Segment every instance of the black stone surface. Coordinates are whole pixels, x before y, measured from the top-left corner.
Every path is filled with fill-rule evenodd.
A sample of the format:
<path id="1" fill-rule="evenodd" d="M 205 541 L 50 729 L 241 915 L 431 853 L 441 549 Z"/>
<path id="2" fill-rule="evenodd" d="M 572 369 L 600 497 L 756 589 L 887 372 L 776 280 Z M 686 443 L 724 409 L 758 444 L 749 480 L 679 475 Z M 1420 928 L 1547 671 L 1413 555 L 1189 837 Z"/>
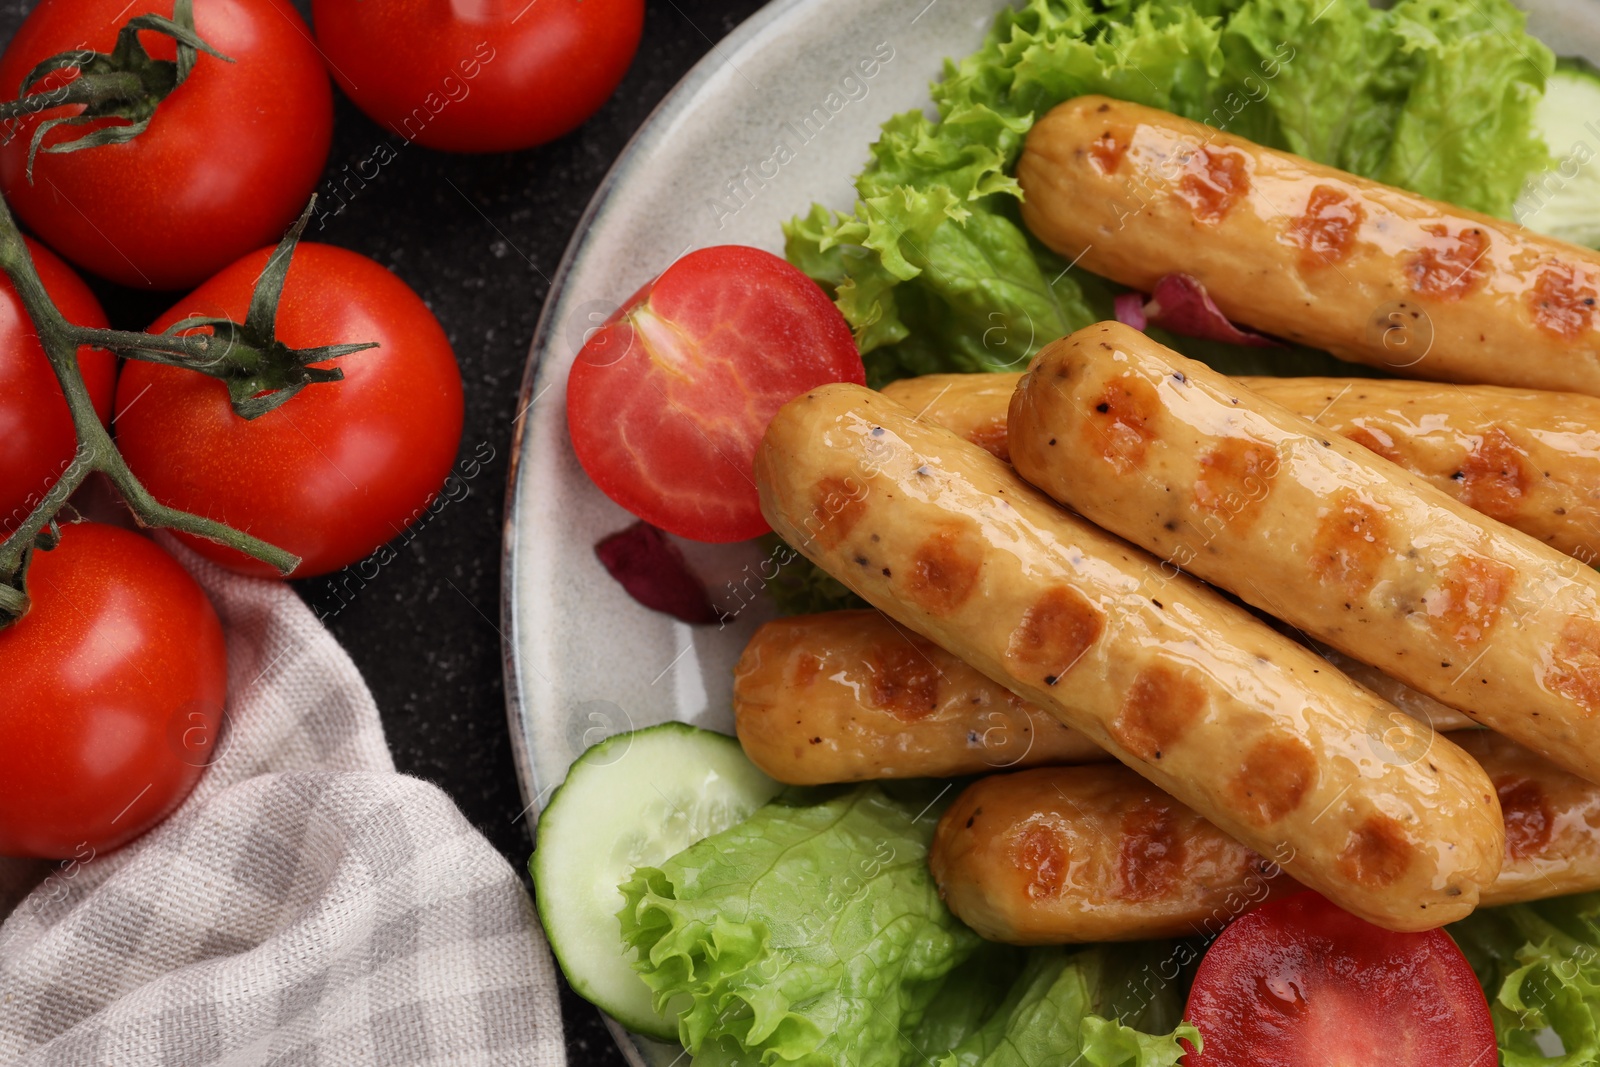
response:
<path id="1" fill-rule="evenodd" d="M 537 149 L 500 156 L 451 156 L 408 144 L 370 121 L 337 92 L 335 137 L 323 190 L 386 142 L 397 155 L 321 229 L 313 222 L 306 238 L 353 248 L 390 268 L 420 294 L 443 323 L 460 363 L 467 397 L 462 457 L 493 455 L 462 497 L 443 508 L 354 596 L 338 596 L 325 578 L 296 583 L 303 598 L 328 613 L 328 624 L 350 653 L 375 694 L 398 767 L 435 783 L 453 796 L 467 817 L 521 871 L 531 846 L 511 757 L 502 683 L 499 620 L 501 530 L 511 426 L 532 334 L 558 262 L 589 199 L 617 155 L 665 94 L 719 40 L 762 5 L 756 0 L 648 0 L 643 39 L 636 59 L 615 96 L 577 132 Z M 593 1008 L 564 988 L 563 1005 L 571 1062 L 582 1067 L 623 1062 Z M 175 301 L 173 295 L 139 293 L 94 282 L 114 326 L 142 328 Z M 0 37 L 8 41 L 33 3 L 0 3 Z M 310 4 L 294 0 L 308 19 Z"/>

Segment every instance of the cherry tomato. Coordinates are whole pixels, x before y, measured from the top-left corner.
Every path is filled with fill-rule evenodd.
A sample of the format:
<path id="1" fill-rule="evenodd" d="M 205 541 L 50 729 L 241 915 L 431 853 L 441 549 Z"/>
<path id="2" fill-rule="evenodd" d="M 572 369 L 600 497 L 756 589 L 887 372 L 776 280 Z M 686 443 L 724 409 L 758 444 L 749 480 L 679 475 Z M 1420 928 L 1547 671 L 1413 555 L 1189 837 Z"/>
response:
<path id="1" fill-rule="evenodd" d="M 640 43 L 644 6 L 640 0 L 312 0 L 313 20 L 330 68 L 341 87 L 370 118 L 396 135 L 432 148 L 464 152 L 501 152 L 539 145 L 577 128 L 614 92 Z"/>
<path id="2" fill-rule="evenodd" d="M 864 385 L 865 371 L 847 323 L 818 285 L 780 257 L 744 246 L 718 246 L 686 254 L 587 339 L 571 370 L 567 388 L 568 425 L 577 458 L 598 487 L 620 505 L 653 525 L 692 539 L 725 543 L 754 537 L 770 529 L 761 514 L 752 472 L 754 453 L 773 415 L 787 402 L 817 386 L 841 380 Z"/>
<path id="3" fill-rule="evenodd" d="M 302 242 L 294 253 L 278 309 L 277 337 L 292 348 L 308 348 L 332 343 L 377 342 L 381 346 L 338 359 L 345 380 L 310 385 L 280 407 L 250 422 L 232 413 L 224 383 L 185 369 L 140 362 L 128 362 L 117 383 L 115 427 L 119 446 L 133 473 L 165 504 L 218 519 L 303 557 L 295 578 L 327 573 L 359 560 L 392 539 L 421 516 L 446 479 L 459 446 L 463 417 L 462 382 L 449 340 L 421 299 L 384 267 L 361 255 L 331 246 Z M 191 314 L 244 320 L 255 283 L 272 250 L 266 248 L 231 265 L 163 315 L 150 329 L 156 332 Z M 198 552 L 241 573 L 274 577 L 271 567 L 208 540 L 183 537 Z"/>
<path id="4" fill-rule="evenodd" d="M 176 809 L 214 759 L 226 693 L 227 663 L 221 623 L 202 589 L 174 559 L 146 537 L 116 527 L 83 523 L 63 526 L 61 543 L 52 551 L 36 553 L 29 577 L 31 611 L 0 634 L 0 661 L 6 668 L 5 697 L 0 702 L 0 855 L 82 859 L 134 839 Z"/>
<path id="5" fill-rule="evenodd" d="M 1383 1064 L 1388 1067 L 1492 1067 L 1499 1062 L 1490 1010 L 1472 969 L 1448 934 L 1441 930 L 1418 933 L 1393 933 L 1351 915 L 1309 890 L 1268 903 L 1232 922 L 1210 947 L 1197 970 L 1184 1017 L 1200 1030 L 1203 1051 L 1186 1055 L 1186 1067 L 1343 1067 L 1354 1064 Z"/>
<path id="6" fill-rule="evenodd" d="M 287 0 L 194 0 L 196 33 L 233 63 L 201 53 L 188 79 L 160 103 L 148 128 L 130 142 L 37 156 L 32 185 L 24 174 L 33 129 L 41 119 L 69 115 L 78 107 L 59 108 L 17 122 L 15 134 L 0 147 L 0 190 L 23 221 L 49 245 L 79 266 L 122 284 L 159 290 L 192 286 L 253 249 L 277 240 L 305 205 L 320 177 L 329 152 L 332 124 L 332 90 L 305 23 Z M 54 54 L 83 47 L 110 52 L 120 27 L 130 18 L 149 11 L 171 17 L 171 0 L 44 0 L 27 17 L 0 60 L 0 91 L 14 93 L 32 66 Z M 147 32 L 140 39 L 155 58 L 172 59 L 176 52 L 171 38 Z M 77 135 L 59 127 L 45 136 L 46 146 Z"/>
<path id="7" fill-rule="evenodd" d="M 10 280 L 0 273 L 0 538 L 16 528 L 67 468 L 77 448 L 73 424 L 59 384 Z M 67 320 L 78 325 L 104 328 L 108 321 L 92 292 L 65 263 L 30 238 L 27 243 L 44 288 Z M 116 360 L 109 352 L 83 347 L 78 352 L 78 365 L 103 423 L 109 416 L 116 372 Z"/>

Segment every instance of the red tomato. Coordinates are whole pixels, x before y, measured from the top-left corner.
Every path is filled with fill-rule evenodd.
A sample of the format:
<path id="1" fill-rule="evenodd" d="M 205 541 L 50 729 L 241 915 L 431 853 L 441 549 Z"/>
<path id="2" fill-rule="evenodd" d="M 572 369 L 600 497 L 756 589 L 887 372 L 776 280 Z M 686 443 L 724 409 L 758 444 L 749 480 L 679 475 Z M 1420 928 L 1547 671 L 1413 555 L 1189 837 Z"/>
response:
<path id="1" fill-rule="evenodd" d="M 1210 947 L 1196 973 L 1184 1017 L 1199 1029 L 1204 1050 L 1186 1055 L 1186 1067 L 1344 1067 L 1355 1064 L 1395 1067 L 1492 1067 L 1499 1062 L 1489 1006 L 1471 968 L 1451 938 L 1442 929 L 1421 933 L 1393 933 L 1351 915 L 1309 890 L 1265 904 L 1231 923 Z"/>
<path id="2" fill-rule="evenodd" d="M 59 547 L 35 555 L 29 578 L 31 611 L 0 634 L 0 660 L 7 672 L 4 701 L 0 701 L 0 855 L 82 859 L 132 840 L 172 812 L 189 793 L 213 757 L 226 695 L 226 653 L 220 621 L 202 589 L 172 557 L 143 536 L 114 527 L 86 523 L 63 526 Z"/>
<path id="3" fill-rule="evenodd" d="M 752 472 L 754 452 L 774 414 L 787 402 L 819 385 L 840 381 L 864 384 L 866 374 L 847 322 L 816 283 L 776 255 L 744 246 L 717 246 L 684 255 L 588 339 L 571 368 L 567 389 L 568 424 L 577 458 L 598 487 L 620 505 L 651 524 L 691 539 L 724 543 L 754 537 L 770 529 L 761 514 Z"/>
<path id="4" fill-rule="evenodd" d="M 303 557 L 295 578 L 327 573 L 359 560 L 392 539 L 421 516 L 448 476 L 459 446 L 463 417 L 462 382 L 449 340 L 421 299 L 389 271 L 368 258 L 331 246 L 302 242 L 294 253 L 277 314 L 277 337 L 292 348 L 372 340 L 381 346 L 338 359 L 344 381 L 309 385 L 281 407 L 249 422 L 232 413 L 225 383 L 181 368 L 129 361 L 119 379 L 116 397 L 118 445 L 130 467 L 160 502 L 225 522 Z M 244 320 L 254 285 L 272 250 L 263 249 L 232 264 L 162 316 L 151 328 L 155 332 L 193 314 Z M 212 542 L 184 536 L 198 552 L 241 573 L 274 577 L 273 568 Z"/>
<path id="5" fill-rule="evenodd" d="M 502 152 L 540 145 L 576 128 L 608 99 L 626 72 L 641 38 L 644 8 L 642 0 L 312 0 L 313 21 L 331 71 L 341 87 L 369 117 L 397 135 L 432 148 L 464 152 Z"/>
<path id="6" fill-rule="evenodd" d="M 28 147 L 38 120 L 71 114 L 78 108 L 60 108 L 18 121 L 15 134 L 0 149 L 0 190 L 21 219 L 49 245 L 83 268 L 125 285 L 172 290 L 195 284 L 251 250 L 277 240 L 303 208 L 321 176 L 328 155 L 332 125 L 331 89 L 306 24 L 286 0 L 195 0 L 197 34 L 234 63 L 201 54 L 189 78 L 160 104 L 147 130 L 128 143 L 37 156 L 32 185 L 24 177 Z M 173 0 L 43 0 L 26 19 L 0 59 L 0 88 L 13 94 L 33 65 L 51 55 L 82 46 L 109 52 L 123 23 L 147 11 L 171 17 Z M 147 32 L 140 39 L 155 57 L 172 60 L 176 52 L 171 38 Z M 47 146 L 77 135 L 59 127 L 44 138 Z"/>
<path id="7" fill-rule="evenodd" d="M 9 279 L 0 273 L 0 538 L 17 527 L 67 468 L 76 450 L 76 438 L 70 414 L 56 377 Z M 26 240 L 41 280 L 56 306 L 72 324 L 104 328 L 108 322 L 93 293 L 68 266 L 42 246 L 30 239 Z M 116 358 L 108 352 L 84 347 L 78 351 L 78 365 L 103 423 L 109 416 L 116 372 Z"/>

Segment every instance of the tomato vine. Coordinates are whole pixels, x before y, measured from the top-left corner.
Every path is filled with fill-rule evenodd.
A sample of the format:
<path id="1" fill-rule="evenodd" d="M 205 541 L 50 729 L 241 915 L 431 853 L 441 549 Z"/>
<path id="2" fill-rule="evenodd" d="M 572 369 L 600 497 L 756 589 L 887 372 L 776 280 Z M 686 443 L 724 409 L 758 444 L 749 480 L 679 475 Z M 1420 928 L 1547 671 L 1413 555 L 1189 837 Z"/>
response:
<path id="1" fill-rule="evenodd" d="M 97 414 L 78 367 L 77 352 L 83 346 L 102 348 L 125 358 L 178 366 L 226 381 L 235 413 L 248 420 L 269 412 L 308 385 L 342 380 L 342 370 L 314 365 L 375 346 L 368 342 L 293 349 L 276 339 L 273 323 L 290 261 L 315 204 L 315 196 L 274 251 L 258 281 L 244 323 L 214 318 L 188 318 L 157 334 L 83 327 L 68 322 L 48 296 L 10 209 L 0 198 L 0 269 L 9 277 L 32 323 L 66 399 L 79 443 L 72 461 L 27 517 L 0 545 L 0 628 L 15 622 L 27 612 L 26 573 L 34 551 L 51 549 L 59 536 L 56 516 L 91 473 L 100 472 L 112 482 L 141 526 L 171 528 L 215 541 L 255 557 L 287 575 L 301 562 L 295 555 L 225 524 L 160 504 L 133 474 Z"/>

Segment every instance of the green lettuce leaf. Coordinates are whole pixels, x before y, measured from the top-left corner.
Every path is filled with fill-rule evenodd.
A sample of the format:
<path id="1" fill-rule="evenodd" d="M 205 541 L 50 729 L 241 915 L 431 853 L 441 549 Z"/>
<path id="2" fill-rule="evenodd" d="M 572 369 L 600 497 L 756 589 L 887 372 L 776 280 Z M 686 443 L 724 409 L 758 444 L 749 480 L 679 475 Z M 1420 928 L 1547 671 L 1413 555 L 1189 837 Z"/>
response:
<path id="1" fill-rule="evenodd" d="M 680 1037 L 697 1067 L 748 1067 L 753 1063 L 810 1067 L 1051 1067 L 1076 1061 L 1087 1067 L 1172 1067 L 1183 1052 L 1176 1039 L 1198 1035 L 1178 1023 L 1183 996 L 1176 978 L 1195 955 L 1183 945 L 1145 944 L 1027 951 L 982 941 L 944 908 L 927 868 L 927 851 L 943 804 L 954 795 L 953 783 L 882 783 L 847 789 L 791 790 L 734 828 L 700 842 L 657 868 L 640 868 L 623 888 L 623 938 L 639 952 L 639 971 L 661 1005 L 689 1003 L 679 1018 Z"/>
<path id="2" fill-rule="evenodd" d="M 1020 225 L 1013 168 L 1035 118 L 1073 95 L 1102 93 L 1162 108 L 1358 173 L 1482 211 L 1508 217 L 1524 182 L 1551 159 L 1533 126 L 1533 112 L 1554 62 L 1549 49 L 1524 32 L 1524 16 L 1507 0 L 1404 0 L 1383 11 L 1361 0 L 1031 0 L 1000 15 L 979 51 L 947 69 L 931 90 L 938 117 L 911 111 L 888 120 L 857 183 L 854 210 L 840 214 L 819 206 L 785 226 L 788 258 L 830 290 L 855 332 L 873 385 L 914 373 L 1015 369 L 1063 334 L 1108 316 L 1118 288 L 1064 262 L 1034 241 Z M 1279 370 L 1309 374 L 1301 348 L 1274 352 Z M 1201 358 L 1227 354 L 1179 339 L 1180 348 Z"/>
<path id="3" fill-rule="evenodd" d="M 1589 893 L 1535 903 L 1485 909 L 1447 928 L 1473 967 L 1489 999 L 1505 1067 L 1587 1067 L 1600 1062 L 1600 893 Z M 1547 1029 L 1559 1039 L 1564 1054 L 1548 1057 L 1537 1041 Z"/>
<path id="4" fill-rule="evenodd" d="M 1162 943 L 1096 946 L 1088 949 L 1035 949 L 1006 999 L 986 1022 L 938 1062 L 938 1067 L 1056 1067 L 1061 1064 L 1083 1064 L 1087 1067 L 1174 1067 L 1184 1053 L 1180 1037 L 1200 1046 L 1199 1032 L 1192 1026 L 1178 1023 L 1183 1004 L 1182 993 L 1175 980 L 1156 980 L 1165 965 L 1173 964 L 1182 948 Z"/>
<path id="5" fill-rule="evenodd" d="M 688 993 L 691 1004 L 680 1017 L 680 1039 L 701 1063 L 790 1063 L 810 1067 L 898 1067 L 916 1053 L 907 1035 L 917 1027 L 945 977 L 978 949 L 981 940 L 945 909 L 926 866 L 927 850 L 946 791 L 869 785 L 816 802 L 816 791 L 786 795 L 735 827 L 694 845 L 658 868 L 641 868 L 622 888 L 626 903 L 620 915 L 625 940 L 638 950 L 640 972 L 662 1006 L 675 995 Z"/>

